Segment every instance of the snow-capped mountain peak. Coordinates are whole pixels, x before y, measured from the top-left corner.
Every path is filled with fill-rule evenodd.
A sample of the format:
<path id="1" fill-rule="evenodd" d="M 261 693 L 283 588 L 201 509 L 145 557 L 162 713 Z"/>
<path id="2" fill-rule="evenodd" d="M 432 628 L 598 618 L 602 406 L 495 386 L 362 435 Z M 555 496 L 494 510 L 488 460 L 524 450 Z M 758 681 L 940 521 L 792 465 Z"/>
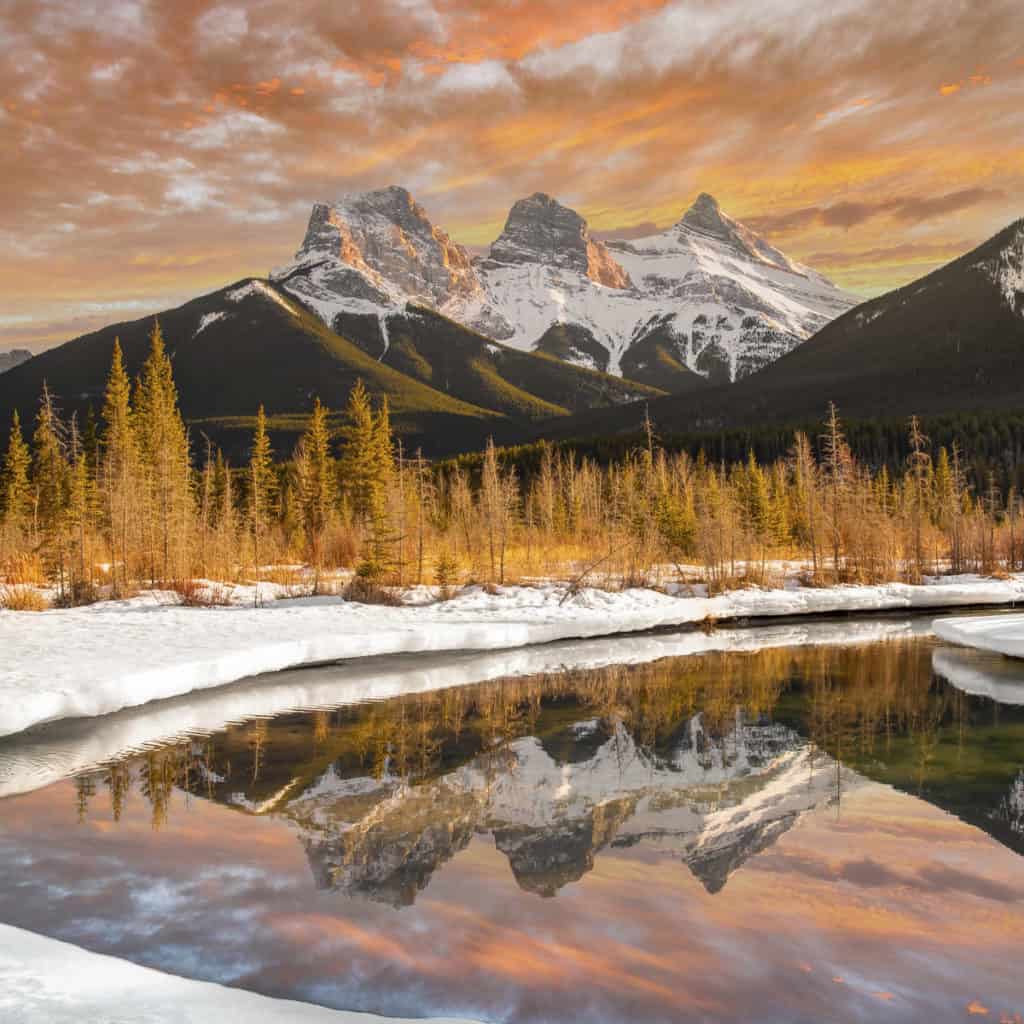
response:
<path id="1" fill-rule="evenodd" d="M 702 192 L 678 222 L 664 232 L 630 242 L 593 240 L 584 217 L 541 191 L 516 202 L 487 255 L 472 261 L 466 249 L 437 227 L 405 188 L 391 187 L 314 205 L 305 239 L 293 263 L 271 274 L 277 283 L 310 306 L 332 327 L 338 313 L 397 314 L 410 302 L 431 308 L 517 349 L 545 351 L 575 363 L 665 387 L 699 374 L 718 380 L 736 380 L 773 361 L 852 306 L 855 301 L 818 274 L 794 262 L 722 210 L 713 196 Z"/>
<path id="2" fill-rule="evenodd" d="M 742 256 L 767 263 L 782 270 L 799 274 L 803 268 L 799 268 L 778 250 L 771 246 L 750 229 L 724 212 L 715 198 L 707 193 L 701 193 L 674 228 L 678 232 L 690 231 L 725 243 L 736 249 Z"/>

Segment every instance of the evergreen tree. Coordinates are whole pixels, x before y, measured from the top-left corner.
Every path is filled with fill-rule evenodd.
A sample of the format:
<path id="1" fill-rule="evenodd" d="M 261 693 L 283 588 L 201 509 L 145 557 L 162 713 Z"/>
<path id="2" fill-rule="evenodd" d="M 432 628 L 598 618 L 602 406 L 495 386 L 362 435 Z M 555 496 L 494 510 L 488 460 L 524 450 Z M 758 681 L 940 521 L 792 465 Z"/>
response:
<path id="1" fill-rule="evenodd" d="M 924 568 L 924 528 L 930 502 L 932 478 L 932 466 L 931 457 L 927 450 L 928 440 L 921 431 L 918 418 L 914 415 L 910 420 L 908 437 L 910 449 L 908 460 L 908 490 L 913 541 L 913 578 L 915 582 L 920 581 Z"/>
<path id="2" fill-rule="evenodd" d="M 253 540 L 253 554 L 257 575 L 261 562 L 261 541 L 270 521 L 273 498 L 274 481 L 273 454 L 266 426 L 266 417 L 262 403 L 258 409 L 256 426 L 250 455 L 249 474 L 249 523 Z"/>
<path id="3" fill-rule="evenodd" d="M 66 504 L 67 470 L 64 453 L 63 426 L 56 411 L 51 394 L 45 380 L 33 438 L 33 464 L 32 468 L 34 516 L 34 530 L 37 537 L 49 545 L 59 544 Z"/>
<path id="4" fill-rule="evenodd" d="M 110 373 L 108 377 L 102 414 L 103 425 L 102 452 L 100 475 L 104 497 L 111 555 L 112 577 L 115 596 L 127 589 L 129 572 L 129 542 L 132 514 L 138 499 L 138 453 L 131 402 L 131 386 L 124 364 L 119 340 L 115 339 Z"/>
<path id="5" fill-rule="evenodd" d="M 183 560 L 187 538 L 180 535 L 180 527 L 190 517 L 191 487 L 187 435 L 177 404 L 177 394 L 170 360 L 167 354 L 159 322 L 155 320 L 150 339 L 150 351 L 142 370 L 137 411 L 137 428 L 148 511 L 155 523 L 159 550 L 156 554 L 164 580 L 170 578 L 172 570 L 172 555 L 176 554 Z M 171 551 L 176 532 L 179 551 Z M 156 565 L 152 564 L 150 573 L 155 577 Z"/>
<path id="6" fill-rule="evenodd" d="M 69 453 L 71 460 L 69 475 L 67 517 L 74 545 L 77 549 L 75 563 L 71 566 L 72 578 L 71 600 L 76 603 L 92 599 L 93 587 L 92 559 L 90 553 L 90 542 L 98 508 L 98 498 L 92 462 L 78 431 L 77 420 L 73 415 L 70 425 L 69 438 Z"/>
<path id="7" fill-rule="evenodd" d="M 2 511 L 5 530 L 14 539 L 27 528 L 31 511 L 32 501 L 29 473 L 31 461 L 30 451 L 24 440 L 19 415 L 15 409 L 13 416 L 3 468 L 0 511 Z"/>
<path id="8" fill-rule="evenodd" d="M 853 474 L 853 458 L 844 434 L 836 406 L 830 401 L 825 433 L 822 437 L 822 444 L 827 496 L 828 521 L 832 552 L 833 573 L 839 576 L 843 545 L 843 520 L 846 509 L 846 503 Z"/>
<path id="9" fill-rule="evenodd" d="M 379 508 L 382 495 L 383 444 L 378 417 L 374 415 L 368 394 L 361 380 L 357 380 L 350 393 L 344 414 L 343 439 L 339 468 L 343 489 L 357 523 L 365 526 Z"/>
<path id="10" fill-rule="evenodd" d="M 335 503 L 335 476 L 327 423 L 327 412 L 317 397 L 305 434 L 300 441 L 296 456 L 296 468 L 302 517 L 313 552 L 315 564 L 320 565 L 322 535 Z"/>

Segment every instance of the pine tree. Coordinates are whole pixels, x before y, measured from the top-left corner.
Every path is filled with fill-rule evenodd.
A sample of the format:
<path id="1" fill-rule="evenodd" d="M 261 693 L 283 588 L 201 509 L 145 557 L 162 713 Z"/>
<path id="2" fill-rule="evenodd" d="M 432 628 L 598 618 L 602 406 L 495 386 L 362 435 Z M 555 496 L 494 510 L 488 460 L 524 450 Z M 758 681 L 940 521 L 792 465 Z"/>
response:
<path id="1" fill-rule="evenodd" d="M 836 407 L 830 401 L 825 433 L 822 438 L 822 443 L 828 505 L 828 521 L 832 551 L 833 572 L 839 577 L 843 545 L 843 518 L 853 470 L 853 458 L 845 437 Z"/>
<path id="2" fill-rule="evenodd" d="M 357 380 L 350 393 L 344 415 L 343 436 L 344 440 L 339 465 L 343 489 L 357 522 L 366 525 L 379 505 L 383 482 L 381 478 L 383 452 L 378 419 L 373 412 L 368 394 L 361 380 Z"/>
<path id="3" fill-rule="evenodd" d="M 172 568 L 172 545 L 176 532 L 190 516 L 191 491 L 187 434 L 177 404 L 177 393 L 159 322 L 155 321 L 150 337 L 150 352 L 144 365 L 140 381 L 137 415 L 139 446 L 146 484 L 148 512 L 155 520 L 162 578 L 169 579 Z M 184 557 L 187 537 L 178 536 L 179 556 Z M 155 565 L 151 565 L 151 575 L 155 577 Z"/>
<path id="4" fill-rule="evenodd" d="M 42 539 L 48 544 L 57 545 L 61 534 L 66 506 L 67 468 L 64 455 L 63 427 L 54 405 L 52 396 L 45 381 L 33 437 L 33 464 L 32 468 L 34 516 L 34 530 L 38 540 Z"/>
<path id="5" fill-rule="evenodd" d="M 5 530 L 13 542 L 27 529 L 32 502 L 29 474 L 31 455 L 23 436 L 19 415 L 15 409 L 13 416 L 3 467 L 0 511 L 2 511 Z"/>
<path id="6" fill-rule="evenodd" d="M 327 411 L 316 398 L 307 429 L 299 443 L 296 460 L 300 504 L 303 521 L 312 552 L 314 562 L 319 568 L 322 555 L 322 537 L 335 503 L 335 476 L 327 423 Z"/>
<path id="7" fill-rule="evenodd" d="M 273 496 L 274 475 L 273 468 L 273 454 L 266 426 L 266 417 L 262 403 L 258 408 L 256 426 L 250 455 L 249 474 L 249 523 L 253 540 L 253 553 L 256 572 L 258 577 L 261 561 L 261 541 L 270 521 Z"/>
<path id="8" fill-rule="evenodd" d="M 931 457 L 927 450 L 928 440 L 923 434 L 917 417 L 913 416 L 910 421 L 908 438 L 910 449 L 908 464 L 910 506 L 913 540 L 913 575 L 915 582 L 920 580 L 924 567 L 924 548 L 923 535 L 925 519 L 927 515 L 931 488 L 931 480 L 932 468 Z"/>
<path id="9" fill-rule="evenodd" d="M 70 425 L 69 434 L 69 452 L 71 460 L 68 490 L 68 522 L 77 550 L 77 565 L 72 566 L 72 601 L 77 604 L 93 598 L 93 572 L 89 546 L 98 506 L 98 500 L 92 462 L 78 431 L 77 420 L 73 415 Z"/>
<path id="10" fill-rule="evenodd" d="M 119 340 L 115 339 L 102 414 L 103 423 L 101 485 L 104 493 L 110 545 L 113 588 L 116 596 L 127 589 L 129 574 L 129 540 L 132 514 L 138 497 L 138 452 L 131 401 L 131 386 L 124 364 Z M 117 572 L 120 565 L 120 580 Z"/>

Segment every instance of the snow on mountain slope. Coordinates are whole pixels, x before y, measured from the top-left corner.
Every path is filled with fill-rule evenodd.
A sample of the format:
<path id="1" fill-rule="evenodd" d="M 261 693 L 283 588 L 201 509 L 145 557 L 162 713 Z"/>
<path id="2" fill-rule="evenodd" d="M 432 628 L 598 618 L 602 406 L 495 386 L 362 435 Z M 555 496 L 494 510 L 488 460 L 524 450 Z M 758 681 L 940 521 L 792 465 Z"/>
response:
<path id="1" fill-rule="evenodd" d="M 0 373 L 10 370 L 31 358 L 32 354 L 30 351 L 23 349 L 13 349 L 0 352 Z"/>
<path id="2" fill-rule="evenodd" d="M 979 268 L 996 284 L 1010 309 L 1024 316 L 1024 222 L 1019 222 L 1016 232 L 995 257 L 979 264 Z"/>
<path id="3" fill-rule="evenodd" d="M 818 273 L 795 263 L 721 210 L 714 198 L 703 193 L 675 226 L 660 234 L 630 242 L 593 240 L 582 217 L 541 192 L 517 202 L 487 256 L 473 260 L 439 228 L 434 227 L 406 190 L 394 187 L 315 205 L 305 240 L 293 263 L 272 273 L 275 280 L 313 308 L 330 325 L 338 312 L 400 313 L 408 301 L 427 306 L 515 348 L 532 352 L 554 325 L 572 325 L 571 342 L 560 354 L 569 361 L 598 370 L 645 379 L 668 365 L 718 380 L 744 377 L 784 354 L 855 303 Z"/>

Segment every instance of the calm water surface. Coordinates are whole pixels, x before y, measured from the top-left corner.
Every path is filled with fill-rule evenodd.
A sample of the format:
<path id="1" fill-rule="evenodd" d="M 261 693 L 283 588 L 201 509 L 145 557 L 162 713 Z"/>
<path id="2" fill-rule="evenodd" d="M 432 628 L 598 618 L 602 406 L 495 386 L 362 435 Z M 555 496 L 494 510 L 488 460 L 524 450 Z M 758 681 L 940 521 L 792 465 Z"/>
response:
<path id="1" fill-rule="evenodd" d="M 343 708 L 240 723 L 214 735 L 155 748 L 25 795 L 0 799 L 0 920 L 176 973 L 338 1007 L 412 1016 L 447 1014 L 491 1021 L 940 1021 L 1017 1019 L 1024 1006 L 1024 666 L 907 639 L 854 647 L 811 647 L 661 660 L 653 664 L 499 681 Z"/>

